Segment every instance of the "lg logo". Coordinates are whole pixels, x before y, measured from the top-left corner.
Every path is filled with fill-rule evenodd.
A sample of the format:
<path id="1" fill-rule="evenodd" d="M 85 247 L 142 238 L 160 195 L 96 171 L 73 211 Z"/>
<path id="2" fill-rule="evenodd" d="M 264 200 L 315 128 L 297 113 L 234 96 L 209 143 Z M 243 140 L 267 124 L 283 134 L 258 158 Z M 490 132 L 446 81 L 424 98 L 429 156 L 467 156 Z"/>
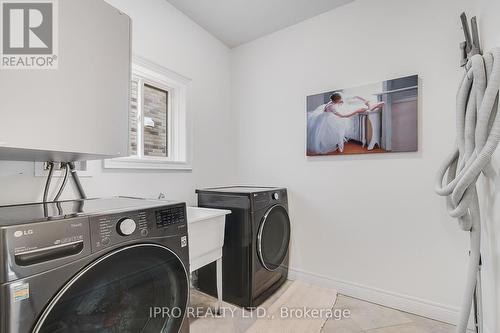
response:
<path id="1" fill-rule="evenodd" d="M 2 41 L 2 68 L 55 68 L 57 56 L 57 0 L 32 0 L 32 2 L 27 2 L 19 0 L 0 0 L 1 5 L 2 31 L 1 35 Z"/>
<path id="2" fill-rule="evenodd" d="M 34 231 L 31 229 L 28 230 L 18 230 L 14 232 L 14 236 L 17 238 L 24 236 L 34 235 Z"/>

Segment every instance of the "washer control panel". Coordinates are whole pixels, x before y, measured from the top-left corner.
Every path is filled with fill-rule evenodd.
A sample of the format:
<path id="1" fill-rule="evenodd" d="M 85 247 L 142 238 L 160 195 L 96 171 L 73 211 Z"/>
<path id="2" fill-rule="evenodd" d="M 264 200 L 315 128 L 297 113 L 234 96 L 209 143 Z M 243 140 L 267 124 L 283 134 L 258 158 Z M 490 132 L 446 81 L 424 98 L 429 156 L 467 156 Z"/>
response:
<path id="1" fill-rule="evenodd" d="M 93 251 L 98 251 L 127 241 L 150 237 L 162 237 L 176 235 L 183 233 L 187 233 L 186 211 L 185 204 L 177 204 L 175 205 L 142 210 L 90 217 L 90 224 L 92 244 Z"/>
<path id="2" fill-rule="evenodd" d="M 129 218 L 121 218 L 117 223 L 117 230 L 120 235 L 124 236 L 128 236 L 132 235 L 137 228 L 137 224 L 133 219 Z"/>
<path id="3" fill-rule="evenodd" d="M 181 209 L 165 209 L 161 210 L 157 210 L 155 213 L 155 217 L 156 225 L 158 228 L 165 228 L 169 226 L 184 222 L 185 218 L 185 211 Z"/>

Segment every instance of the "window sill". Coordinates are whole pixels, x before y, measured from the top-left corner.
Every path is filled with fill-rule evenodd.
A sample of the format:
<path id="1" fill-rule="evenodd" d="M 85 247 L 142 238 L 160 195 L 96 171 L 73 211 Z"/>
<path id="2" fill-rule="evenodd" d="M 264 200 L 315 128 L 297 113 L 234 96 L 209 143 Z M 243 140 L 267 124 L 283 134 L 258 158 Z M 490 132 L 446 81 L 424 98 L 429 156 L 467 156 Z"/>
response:
<path id="1" fill-rule="evenodd" d="M 127 169 L 160 170 L 169 170 L 188 171 L 192 171 L 192 167 L 190 163 L 186 162 L 168 161 L 152 159 L 126 158 L 117 158 L 111 159 L 104 160 L 103 166 L 107 169 Z"/>

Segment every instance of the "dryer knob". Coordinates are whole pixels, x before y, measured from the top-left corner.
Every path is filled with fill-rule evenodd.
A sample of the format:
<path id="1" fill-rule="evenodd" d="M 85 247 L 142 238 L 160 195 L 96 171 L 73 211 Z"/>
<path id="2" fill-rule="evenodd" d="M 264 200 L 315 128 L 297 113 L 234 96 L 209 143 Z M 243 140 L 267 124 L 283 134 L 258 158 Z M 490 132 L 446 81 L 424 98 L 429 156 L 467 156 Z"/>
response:
<path id="1" fill-rule="evenodd" d="M 136 222 L 132 219 L 128 218 L 125 218 L 118 221 L 117 228 L 118 233 L 123 236 L 128 236 L 132 234 L 133 234 L 137 227 Z"/>
<path id="2" fill-rule="evenodd" d="M 273 193 L 272 198 L 273 196 L 273 199 L 277 201 L 277 199 L 278 201 L 280 197 L 278 192 L 274 192 L 276 193 Z"/>

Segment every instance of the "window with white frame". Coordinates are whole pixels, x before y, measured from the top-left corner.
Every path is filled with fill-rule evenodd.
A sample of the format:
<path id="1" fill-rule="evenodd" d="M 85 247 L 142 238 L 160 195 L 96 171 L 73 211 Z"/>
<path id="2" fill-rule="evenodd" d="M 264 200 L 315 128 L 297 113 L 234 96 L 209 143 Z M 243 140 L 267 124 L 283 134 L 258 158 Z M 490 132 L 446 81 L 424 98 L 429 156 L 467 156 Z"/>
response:
<path id="1" fill-rule="evenodd" d="M 105 161 L 105 167 L 112 168 L 170 169 L 190 169 L 189 128 L 187 123 L 186 104 L 186 86 L 189 80 L 178 74 L 141 58 L 134 57 L 131 85 L 129 119 L 129 156 Z"/>

